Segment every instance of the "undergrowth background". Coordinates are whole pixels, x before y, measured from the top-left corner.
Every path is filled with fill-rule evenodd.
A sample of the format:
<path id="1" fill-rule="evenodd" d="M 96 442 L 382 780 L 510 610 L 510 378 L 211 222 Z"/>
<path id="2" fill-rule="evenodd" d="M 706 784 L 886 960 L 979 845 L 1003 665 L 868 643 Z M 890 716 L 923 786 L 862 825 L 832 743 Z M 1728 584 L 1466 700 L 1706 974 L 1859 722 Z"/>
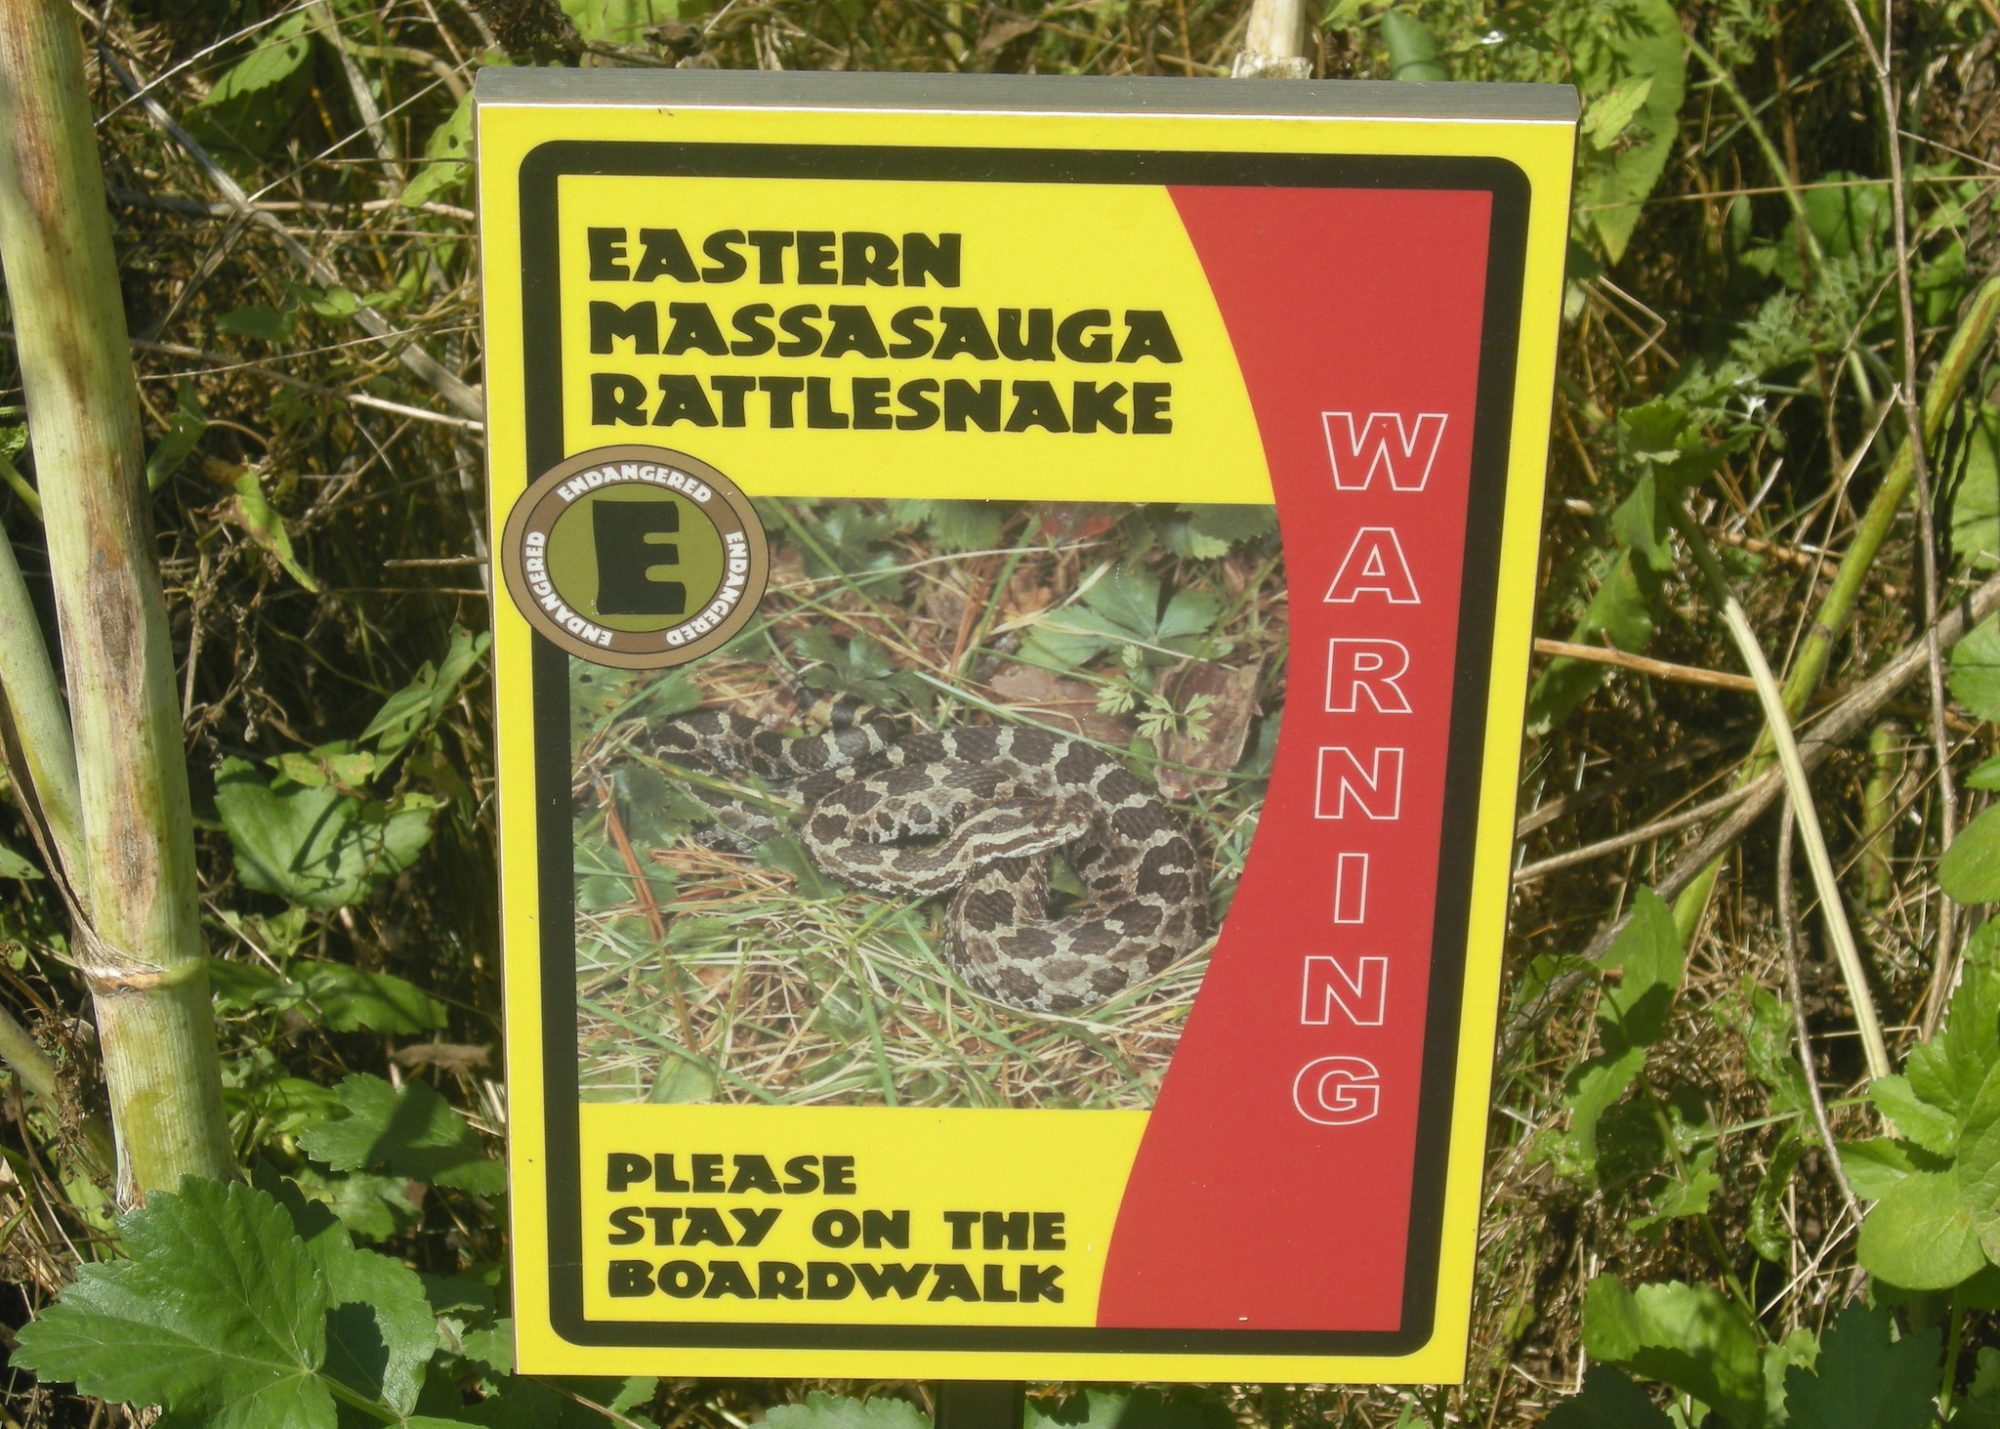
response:
<path id="1" fill-rule="evenodd" d="M 1586 102 L 1557 394 L 1518 860 L 1470 1364 L 1462 1389 L 1221 1386 L 1128 1405 L 1180 1424 L 1537 1424 L 1590 1381 L 1571 1423 L 1870 1424 L 2000 1423 L 2000 1076 L 2000 957 L 1978 920 L 2000 891 L 1997 636 L 1949 628 L 1933 682 L 1923 631 L 1970 597 L 1991 609 L 2000 538 L 2000 369 L 1990 340 L 2000 159 L 2000 14 L 1989 0 L 1717 0 L 1333 0 L 1312 31 L 1324 76 L 1570 81 Z M 365 1262 L 405 1334 L 372 1381 L 312 1363 L 381 1421 L 739 1426 L 814 1389 L 873 1401 L 812 1400 L 812 1422 L 905 1423 L 924 1387 L 710 1381 L 528 1383 L 507 1374 L 494 872 L 480 426 L 466 389 L 479 375 L 465 94 L 479 65 L 510 63 L 1183 75 L 1223 84 L 1248 11 L 1239 0 L 563 0 L 214 0 L 80 4 L 153 458 L 149 469 L 178 657 L 236 1149 L 263 1191 L 230 1191 L 260 1222 L 296 1298 Z M 0 1147 L 0 1348 L 87 1265 L 121 1265 L 88 1123 L 100 1109 L 93 1034 L 25 828 L 0 801 L 0 996 L 60 1063 L 66 1105 L 53 1114 L 8 1082 Z M 1712 548 L 1807 730 L 1815 808 L 1860 967 L 1843 976 L 1817 883 L 1779 843 L 1776 807 L 1736 830 L 1768 759 L 1765 716 L 1696 557 Z M 1169 737 L 1198 713 L 1168 671 L 1104 648 L 1074 662 L 1092 714 Z M 32 446 L 0 313 L 0 522 L 44 595 Z M 0 1424 L 148 1423 L 151 1411 L 83 1396 L 49 1362 L 3 1370 Z M 802 652 L 825 688 L 906 681 L 920 663 L 882 643 Z M 1181 635 L 1238 639 L 1283 617 L 1220 597 Z M 266 1423 L 217 1382 L 178 1404 L 179 1423 Z M 125 1245 L 230 1211 L 221 1192 L 168 1204 Z M 1038 1389 L 1046 1413 L 1109 1423 L 1121 1400 Z M 1238 532 L 1193 532 L 1188 560 L 1255 563 Z M 1870 1080 L 1856 1016 L 1875 1008 L 1897 1076 Z M 1017 528 L 984 547 L 1053 545 Z M 919 616 L 929 583 L 893 587 Z M 612 888 L 599 912 L 644 916 Z M 140 1377 L 112 1399 L 163 1398 Z M 983 690 L 1003 708 L 1048 694 Z M 285 1261 L 300 1234 L 320 1261 Z"/>

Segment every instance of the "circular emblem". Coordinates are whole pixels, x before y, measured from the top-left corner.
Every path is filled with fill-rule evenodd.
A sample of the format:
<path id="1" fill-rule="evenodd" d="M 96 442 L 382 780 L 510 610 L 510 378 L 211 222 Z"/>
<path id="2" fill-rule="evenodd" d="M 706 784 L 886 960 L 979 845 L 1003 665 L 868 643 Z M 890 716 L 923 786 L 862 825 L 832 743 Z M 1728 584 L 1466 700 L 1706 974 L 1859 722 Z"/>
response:
<path id="1" fill-rule="evenodd" d="M 534 481 L 512 507 L 503 536 L 502 567 L 509 594 L 534 628 L 569 653 L 595 663 L 627 669 L 665 668 L 687 662 L 721 646 L 744 626 L 760 601 L 769 572 L 765 535 L 747 497 L 714 467 L 680 452 L 646 446 L 610 446 L 572 456 Z"/>

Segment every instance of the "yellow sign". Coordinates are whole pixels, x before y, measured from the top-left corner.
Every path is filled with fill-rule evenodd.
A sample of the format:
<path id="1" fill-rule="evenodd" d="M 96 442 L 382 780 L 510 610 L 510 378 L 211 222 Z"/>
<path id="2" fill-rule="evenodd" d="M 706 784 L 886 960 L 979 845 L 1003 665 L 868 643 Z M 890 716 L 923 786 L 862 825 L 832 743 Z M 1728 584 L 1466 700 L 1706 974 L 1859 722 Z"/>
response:
<path id="1" fill-rule="evenodd" d="M 1572 93 L 1531 87 L 1393 88 L 1295 84 L 488 70 L 477 89 L 496 624 L 517 1363 L 528 1373 L 1454 1382 L 1463 1368 L 1574 125 Z"/>

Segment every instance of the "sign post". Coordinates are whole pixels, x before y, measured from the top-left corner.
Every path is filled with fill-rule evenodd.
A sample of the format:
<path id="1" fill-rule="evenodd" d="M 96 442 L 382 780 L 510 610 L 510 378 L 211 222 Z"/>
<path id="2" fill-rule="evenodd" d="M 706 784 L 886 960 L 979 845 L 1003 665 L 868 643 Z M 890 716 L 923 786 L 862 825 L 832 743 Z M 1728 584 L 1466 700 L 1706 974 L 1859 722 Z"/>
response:
<path id="1" fill-rule="evenodd" d="M 953 1429 L 1017 1418 L 1022 1378 L 1442 1382 L 1462 1377 L 1576 110 L 1564 88 L 488 70 L 477 89 L 496 624 L 518 1365 L 526 1372 L 904 1376 L 940 1380 Z"/>

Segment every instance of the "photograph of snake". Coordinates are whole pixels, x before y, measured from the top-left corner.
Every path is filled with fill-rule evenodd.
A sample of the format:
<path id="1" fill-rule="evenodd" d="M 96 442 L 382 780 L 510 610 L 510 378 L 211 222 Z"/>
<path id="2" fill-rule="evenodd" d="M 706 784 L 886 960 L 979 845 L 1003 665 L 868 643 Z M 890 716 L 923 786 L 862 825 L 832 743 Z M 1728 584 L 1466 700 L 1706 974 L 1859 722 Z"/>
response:
<path id="1" fill-rule="evenodd" d="M 810 1104 L 1139 1107 L 1151 1105 L 1196 991 L 1260 812 L 1285 687 L 1286 583 L 1270 507 L 760 500 L 771 547 L 771 584 L 755 620 L 730 646 L 675 671 L 639 674 L 571 662 L 580 1074 L 586 1100 Z"/>

